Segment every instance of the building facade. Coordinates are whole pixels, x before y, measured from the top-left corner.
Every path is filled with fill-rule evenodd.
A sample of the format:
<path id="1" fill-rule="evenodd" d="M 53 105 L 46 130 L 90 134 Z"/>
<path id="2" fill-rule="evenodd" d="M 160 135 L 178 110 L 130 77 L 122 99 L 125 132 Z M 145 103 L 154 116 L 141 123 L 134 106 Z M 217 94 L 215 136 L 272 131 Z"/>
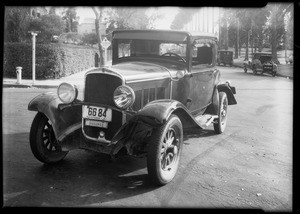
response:
<path id="1" fill-rule="evenodd" d="M 190 31 L 196 31 L 212 33 L 218 36 L 219 29 L 219 25 L 218 21 L 219 17 L 219 8 L 217 7 L 201 7 L 193 16 L 191 20 L 187 23 L 184 25 L 183 30 Z"/>
<path id="2" fill-rule="evenodd" d="M 81 22 L 78 26 L 78 34 L 85 35 L 83 34 L 95 33 L 95 19 L 93 18 L 85 18 L 82 23 Z M 105 35 L 106 33 L 106 25 L 101 23 L 100 26 L 100 31 L 101 35 Z"/>

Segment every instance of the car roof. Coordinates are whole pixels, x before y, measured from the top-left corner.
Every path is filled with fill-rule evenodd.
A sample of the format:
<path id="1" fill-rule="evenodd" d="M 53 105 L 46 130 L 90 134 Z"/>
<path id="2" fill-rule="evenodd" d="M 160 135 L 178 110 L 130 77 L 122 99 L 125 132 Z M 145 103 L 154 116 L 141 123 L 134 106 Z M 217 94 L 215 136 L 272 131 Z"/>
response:
<path id="1" fill-rule="evenodd" d="M 260 52 L 256 53 L 253 54 L 257 55 L 265 55 L 272 56 L 272 54 L 271 53 L 263 52 Z"/>
<path id="2" fill-rule="evenodd" d="M 218 50 L 218 52 L 232 52 L 233 54 L 233 51 L 227 50 Z"/>
<path id="3" fill-rule="evenodd" d="M 190 31 L 169 30 L 147 29 L 145 30 L 116 30 L 112 32 L 113 37 L 113 39 L 115 34 L 123 34 L 122 38 L 124 37 L 129 39 L 132 34 L 130 33 L 138 34 L 140 39 L 141 37 L 148 38 L 147 34 L 149 34 L 153 33 L 153 35 L 158 35 L 156 39 L 169 40 L 175 39 L 184 40 L 188 35 L 191 39 L 191 43 L 192 42 L 197 39 L 210 39 L 217 40 L 217 36 L 211 33 L 202 32 Z M 178 35 L 176 36 L 170 36 L 172 35 Z M 161 33 L 161 35 L 157 34 Z M 153 38 L 151 39 L 155 39 L 155 37 Z"/>

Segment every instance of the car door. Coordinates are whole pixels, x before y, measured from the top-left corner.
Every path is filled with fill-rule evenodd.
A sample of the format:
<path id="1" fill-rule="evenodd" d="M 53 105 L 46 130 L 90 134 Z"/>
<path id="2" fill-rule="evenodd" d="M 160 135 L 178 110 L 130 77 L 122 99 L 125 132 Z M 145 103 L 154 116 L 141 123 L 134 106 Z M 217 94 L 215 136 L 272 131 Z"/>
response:
<path id="1" fill-rule="evenodd" d="M 196 115 L 201 114 L 211 102 L 213 93 L 215 80 L 218 73 L 214 66 L 215 62 L 215 54 L 214 45 L 207 43 L 203 43 L 198 42 L 196 47 L 194 47 L 192 59 L 193 59 L 192 63 L 191 72 L 190 84 L 189 97 L 190 103 L 188 107 L 192 115 Z"/>

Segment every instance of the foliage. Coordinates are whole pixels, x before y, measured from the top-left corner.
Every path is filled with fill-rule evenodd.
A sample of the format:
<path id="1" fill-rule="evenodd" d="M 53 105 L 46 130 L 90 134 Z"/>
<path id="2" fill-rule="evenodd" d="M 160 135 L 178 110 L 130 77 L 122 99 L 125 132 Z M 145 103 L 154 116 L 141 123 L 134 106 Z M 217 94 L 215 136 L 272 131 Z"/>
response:
<path id="1" fill-rule="evenodd" d="M 147 29 L 150 21 L 146 14 L 146 12 L 147 8 L 121 7 L 116 7 L 112 8 L 107 8 L 105 12 L 110 15 L 106 18 L 108 25 L 107 29 L 107 33 L 109 33 L 115 29 Z"/>
<path id="2" fill-rule="evenodd" d="M 77 32 L 79 21 L 78 23 L 79 17 L 77 15 L 76 8 L 72 7 L 71 7 L 64 10 L 62 19 L 65 20 L 66 25 L 65 32 Z"/>
<path id="3" fill-rule="evenodd" d="M 31 31 L 40 31 L 40 32 L 36 38 L 36 41 L 39 43 L 47 43 L 51 42 L 51 38 L 55 35 L 59 35 L 63 32 L 64 28 L 64 23 L 62 19 L 59 16 L 55 15 L 44 15 L 39 18 L 33 19 L 29 24 L 28 30 Z"/>
<path id="4" fill-rule="evenodd" d="M 95 54 L 97 53 L 97 49 L 89 47 L 69 45 L 51 44 L 36 44 L 36 78 L 41 79 L 58 78 L 79 72 L 85 69 L 95 66 Z M 32 47 L 30 43 L 4 43 L 4 53 L 3 76 L 16 78 L 16 67 L 21 66 L 22 68 L 22 78 L 27 79 L 32 79 Z"/>
<path id="5" fill-rule="evenodd" d="M 171 29 L 178 30 L 182 29 L 187 22 L 191 20 L 194 13 L 197 12 L 198 9 L 194 8 L 181 8 L 177 15 L 175 17 L 171 25 Z"/>
<path id="6" fill-rule="evenodd" d="M 30 12 L 29 8 L 25 7 L 6 7 L 5 10 L 5 24 L 4 35 L 5 41 L 12 42 L 21 42 L 26 41 L 27 34 L 28 34 L 27 30 L 30 19 Z"/>
<path id="7" fill-rule="evenodd" d="M 90 34 L 85 34 L 82 38 L 82 42 L 88 44 L 92 45 L 90 46 L 97 44 L 97 37 L 96 33 L 88 33 Z"/>
<path id="8" fill-rule="evenodd" d="M 62 33 L 59 37 L 59 39 L 58 39 L 60 43 L 78 44 L 80 44 L 82 43 L 82 36 L 75 32 L 69 32 L 67 33 Z"/>

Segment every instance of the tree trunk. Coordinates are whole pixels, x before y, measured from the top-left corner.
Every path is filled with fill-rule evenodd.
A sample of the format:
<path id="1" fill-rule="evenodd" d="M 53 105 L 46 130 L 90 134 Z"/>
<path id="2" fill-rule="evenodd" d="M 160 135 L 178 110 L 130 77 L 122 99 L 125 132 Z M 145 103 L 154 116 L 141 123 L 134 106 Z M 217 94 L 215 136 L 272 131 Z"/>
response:
<path id="1" fill-rule="evenodd" d="M 103 58 L 104 53 L 102 52 L 104 52 L 101 44 L 102 40 L 100 30 L 100 23 L 101 17 L 102 13 L 101 15 L 101 9 L 99 13 L 98 12 L 96 9 L 97 8 L 92 7 L 94 8 L 92 8 L 94 12 L 96 17 L 95 22 L 95 28 L 97 37 L 97 41 L 100 55 L 99 59 L 100 61 L 100 67 L 104 65 L 104 56 Z"/>
<path id="2" fill-rule="evenodd" d="M 248 32 L 247 30 L 246 37 L 246 50 L 245 57 L 244 61 L 248 61 L 249 59 L 248 54 L 249 56 L 248 52 L 249 54 L 249 35 L 250 29 Z"/>
<path id="3" fill-rule="evenodd" d="M 237 19 L 236 37 L 235 44 L 235 54 L 234 58 L 237 59 L 239 55 L 238 53 L 239 47 L 238 48 L 239 44 L 239 20 Z"/>
<path id="4" fill-rule="evenodd" d="M 277 64 L 280 64 L 277 57 L 277 17 L 278 11 L 276 6 L 275 4 L 275 8 L 273 16 L 270 18 L 272 18 L 271 23 L 271 36 L 272 34 L 271 38 L 272 54 L 273 61 Z"/>
<path id="5" fill-rule="evenodd" d="M 261 52 L 263 48 L 263 33 L 262 29 L 259 29 L 259 33 L 258 48 L 258 52 Z"/>
<path id="6" fill-rule="evenodd" d="M 224 20 L 225 24 L 224 28 L 225 30 L 224 34 L 225 50 L 228 50 L 228 33 L 227 18 L 227 12 L 225 8 L 224 13 Z"/>

